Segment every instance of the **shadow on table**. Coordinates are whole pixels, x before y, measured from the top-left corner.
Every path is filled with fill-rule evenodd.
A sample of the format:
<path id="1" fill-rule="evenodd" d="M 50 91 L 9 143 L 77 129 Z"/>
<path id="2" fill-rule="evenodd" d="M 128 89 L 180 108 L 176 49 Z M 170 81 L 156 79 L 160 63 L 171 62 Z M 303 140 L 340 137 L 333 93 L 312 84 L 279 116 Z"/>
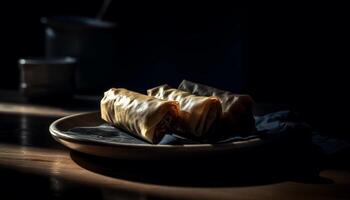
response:
<path id="1" fill-rule="evenodd" d="M 301 147 L 299 151 L 288 152 L 281 150 L 272 152 L 271 150 L 246 152 L 233 157 L 225 156 L 212 158 L 165 160 L 147 160 L 141 161 L 112 159 L 93 156 L 73 151 L 71 153 L 72 159 L 80 166 L 88 170 L 115 178 L 145 183 L 189 187 L 209 187 L 248 186 L 269 184 L 287 181 L 291 181 L 316 184 L 330 184 L 334 181 L 319 176 L 320 168 L 320 157 L 313 148 L 306 149 Z"/>

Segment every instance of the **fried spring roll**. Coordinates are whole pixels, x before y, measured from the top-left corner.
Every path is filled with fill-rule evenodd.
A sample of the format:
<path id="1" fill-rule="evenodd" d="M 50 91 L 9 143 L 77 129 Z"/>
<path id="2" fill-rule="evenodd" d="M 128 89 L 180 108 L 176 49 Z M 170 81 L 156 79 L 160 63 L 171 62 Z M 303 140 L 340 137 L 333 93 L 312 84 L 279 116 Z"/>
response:
<path id="1" fill-rule="evenodd" d="M 219 119 L 222 112 L 221 107 L 220 101 L 215 97 L 204 97 L 192 95 L 191 93 L 172 88 L 167 85 L 164 85 L 147 90 L 148 96 L 153 96 L 160 99 L 166 100 L 175 101 L 179 102 L 180 108 L 179 118 L 178 122 L 177 131 L 186 136 L 194 136 L 200 138 L 209 136 L 213 127 L 218 119 Z"/>
<path id="2" fill-rule="evenodd" d="M 179 86 L 178 89 L 191 93 L 195 95 L 204 96 L 216 96 L 220 100 L 222 107 L 223 113 L 221 122 L 222 122 L 223 129 L 236 132 L 251 132 L 256 130 L 255 125 L 255 120 L 253 114 L 252 109 L 254 102 L 252 98 L 248 95 L 234 94 L 228 91 L 221 90 L 216 88 L 201 84 L 192 82 L 191 81 L 183 80 Z"/>
<path id="3" fill-rule="evenodd" d="M 101 118 L 110 124 L 129 132 L 151 143 L 159 143 L 167 131 L 169 131 L 178 117 L 179 111 L 179 104 L 175 101 L 166 101 L 131 91 L 121 88 L 112 88 L 104 93 L 104 96 L 100 103 L 101 111 Z"/>

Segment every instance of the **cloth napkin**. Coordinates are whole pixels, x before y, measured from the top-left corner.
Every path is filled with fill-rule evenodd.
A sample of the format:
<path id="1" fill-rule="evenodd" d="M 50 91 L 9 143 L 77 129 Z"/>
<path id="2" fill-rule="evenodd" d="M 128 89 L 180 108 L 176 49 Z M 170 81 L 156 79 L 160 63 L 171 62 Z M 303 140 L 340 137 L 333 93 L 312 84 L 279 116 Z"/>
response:
<path id="1" fill-rule="evenodd" d="M 255 116 L 257 130 L 256 132 L 248 133 L 235 133 L 231 135 L 227 135 L 225 138 L 221 138 L 210 141 L 205 141 L 205 143 L 228 143 L 247 140 L 254 138 L 261 138 L 265 139 L 287 137 L 309 137 L 311 133 L 311 128 L 306 124 L 298 120 L 298 119 L 291 111 L 282 111 L 273 113 L 262 116 Z M 111 143 L 123 143 L 148 144 L 148 143 L 126 132 L 107 124 L 103 124 L 95 127 L 75 127 L 66 132 L 66 134 L 78 139 Z M 175 134 L 169 133 L 163 138 L 159 144 L 193 144 L 204 143 L 201 142 L 182 137 Z"/>
<path id="2" fill-rule="evenodd" d="M 350 147 L 348 142 L 332 138 L 321 136 L 317 132 L 313 132 L 312 128 L 306 123 L 301 120 L 295 113 L 287 110 L 267 114 L 262 116 L 255 116 L 256 125 L 257 131 L 250 133 L 236 133 L 211 141 L 204 141 L 204 143 L 219 144 L 250 140 L 254 138 L 259 138 L 266 141 L 272 140 L 298 144 L 298 143 L 309 142 L 317 146 L 326 154 L 332 154 Z M 118 143 L 152 145 L 128 133 L 107 124 L 103 124 L 95 127 L 75 127 L 64 133 L 78 140 L 110 144 L 114 144 Z M 159 144 L 166 145 L 200 144 L 201 142 L 179 136 L 175 134 L 170 133 L 165 135 Z"/>

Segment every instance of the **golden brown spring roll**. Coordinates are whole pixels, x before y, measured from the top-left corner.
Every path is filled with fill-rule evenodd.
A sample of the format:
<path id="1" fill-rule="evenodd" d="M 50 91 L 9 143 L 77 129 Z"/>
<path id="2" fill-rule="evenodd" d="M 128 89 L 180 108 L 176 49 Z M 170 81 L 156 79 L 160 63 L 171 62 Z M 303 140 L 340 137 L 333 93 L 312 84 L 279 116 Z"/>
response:
<path id="1" fill-rule="evenodd" d="M 228 91 L 221 90 L 216 88 L 201 84 L 192 82 L 191 81 L 183 80 L 179 86 L 178 89 L 191 93 L 195 95 L 206 96 L 215 96 L 221 101 L 223 113 L 222 118 L 222 123 L 223 129 L 236 132 L 251 132 L 256 130 L 255 125 L 255 120 L 253 114 L 252 108 L 254 103 L 253 99 L 248 95 L 234 94 Z"/>
<path id="2" fill-rule="evenodd" d="M 104 93 L 104 97 L 101 101 L 101 118 L 110 124 L 136 135 L 151 143 L 158 143 L 163 137 L 166 132 L 170 130 L 176 120 L 179 113 L 179 104 L 175 101 L 167 101 L 159 99 L 121 88 L 112 88 Z"/>
<path id="3" fill-rule="evenodd" d="M 215 97 L 204 97 L 192 95 L 191 93 L 172 88 L 167 85 L 164 85 L 147 90 L 148 96 L 153 96 L 157 98 L 166 100 L 175 101 L 179 102 L 180 110 L 177 131 L 186 136 L 194 136 L 199 138 L 208 136 L 217 119 L 219 119 L 222 112 L 221 107 L 220 101 Z"/>

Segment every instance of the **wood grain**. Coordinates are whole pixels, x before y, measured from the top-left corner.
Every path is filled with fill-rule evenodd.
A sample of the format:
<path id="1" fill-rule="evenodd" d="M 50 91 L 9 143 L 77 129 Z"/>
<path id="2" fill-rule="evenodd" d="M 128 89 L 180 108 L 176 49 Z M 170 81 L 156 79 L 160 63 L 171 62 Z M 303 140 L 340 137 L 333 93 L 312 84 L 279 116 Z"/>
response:
<path id="1" fill-rule="evenodd" d="M 70 115 L 79 113 L 82 111 L 74 111 L 47 106 L 36 105 L 32 105 L 16 103 L 8 103 L 0 102 L 0 113 L 17 114 L 24 114 L 38 116 L 59 117 L 67 116 Z"/>
<path id="2" fill-rule="evenodd" d="M 130 181 L 104 175 L 100 174 L 84 169 L 72 160 L 68 151 L 62 150 L 56 150 L 43 148 L 27 147 L 15 145 L 0 144 L 0 166 L 18 170 L 23 172 L 55 177 L 65 179 L 84 184 L 107 188 L 114 190 L 135 192 L 167 199 L 350 199 L 350 175 L 349 171 L 331 170 L 322 171 L 320 175 L 323 178 L 329 180 L 329 182 L 323 183 L 309 183 L 293 182 L 289 181 L 271 184 L 251 186 L 233 187 L 207 187 L 203 188 L 197 187 L 190 187 L 168 186 Z"/>

